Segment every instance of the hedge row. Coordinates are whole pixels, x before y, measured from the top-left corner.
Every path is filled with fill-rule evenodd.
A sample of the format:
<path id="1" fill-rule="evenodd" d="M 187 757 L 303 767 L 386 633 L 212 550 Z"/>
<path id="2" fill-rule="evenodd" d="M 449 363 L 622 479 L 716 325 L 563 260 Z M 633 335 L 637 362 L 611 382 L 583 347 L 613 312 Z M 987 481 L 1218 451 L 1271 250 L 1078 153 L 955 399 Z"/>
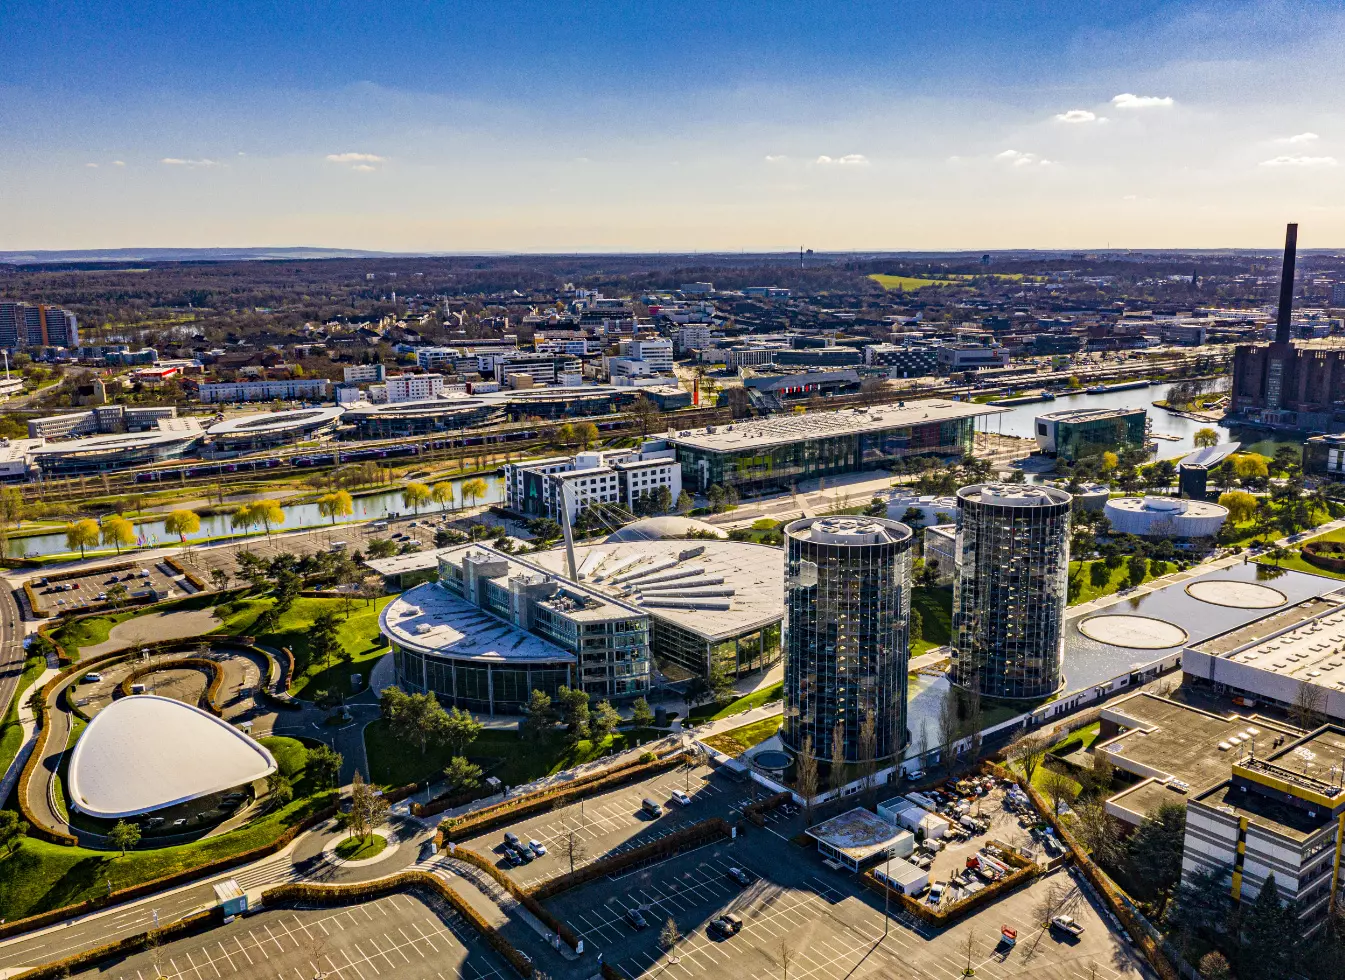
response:
<path id="1" fill-rule="evenodd" d="M 187 568 L 184 563 L 175 558 L 170 556 L 163 559 L 164 563 L 177 572 L 185 577 L 187 581 L 200 591 L 206 591 L 208 587 L 205 581 Z"/>
<path id="2" fill-rule="evenodd" d="M 673 752 L 649 762 L 633 761 L 604 771 L 591 777 L 578 779 L 557 787 L 502 801 L 459 818 L 449 818 L 441 824 L 445 839 L 455 841 L 567 804 L 580 798 L 672 769 L 681 763 L 686 753 L 680 747 Z"/>
<path id="3" fill-rule="evenodd" d="M 442 812 L 447 809 L 452 809 L 496 794 L 495 790 L 485 785 L 450 793 L 445 793 L 424 804 L 415 804 L 412 808 L 413 814 L 418 817 L 434 815 Z"/>
<path id="4" fill-rule="evenodd" d="M 1126 930 L 1132 940 L 1143 952 L 1146 959 L 1163 980 L 1180 980 L 1179 974 L 1159 945 L 1150 936 L 1147 930 L 1132 914 L 1108 876 L 1097 866 L 1073 834 L 1054 812 L 1054 808 L 1039 794 L 1035 788 L 1017 773 L 1003 766 L 991 763 L 986 768 L 998 777 L 1014 781 L 1028 796 L 1038 811 L 1050 823 L 1058 837 L 1065 843 L 1073 860 L 1107 904 L 1109 908 Z"/>
<path id="5" fill-rule="evenodd" d="M 509 876 L 505 874 L 487 858 L 465 848 L 457 848 L 451 856 L 485 872 L 531 913 L 556 934 L 573 949 L 577 946 L 579 938 L 570 928 L 559 920 L 527 891 L 520 886 Z"/>
<path id="6" fill-rule="evenodd" d="M 765 799 L 751 804 L 744 808 L 742 812 L 744 817 L 756 827 L 765 827 L 765 814 L 778 808 L 793 799 L 793 794 L 789 792 L 780 792 Z"/>
<path id="7" fill-rule="evenodd" d="M 155 945 L 203 932 L 218 925 L 223 919 L 216 908 L 195 913 L 160 928 L 131 936 L 80 952 L 26 971 L 17 975 L 13 980 L 44 980 L 48 978 L 69 977 L 74 973 L 99 964 L 106 960 L 127 956 L 150 948 L 151 939 Z"/>
<path id="8" fill-rule="evenodd" d="M 333 904 L 345 903 L 354 900 L 369 899 L 403 890 L 420 888 L 429 891 L 447 903 L 473 927 L 514 969 L 521 978 L 533 977 L 532 960 L 517 949 L 492 926 L 458 893 L 435 875 L 419 871 L 406 871 L 373 881 L 344 885 L 296 883 L 283 884 L 263 892 L 263 902 L 267 905 L 278 902 L 329 902 Z"/>
<path id="9" fill-rule="evenodd" d="M 730 826 L 723 818 L 714 817 L 675 832 L 667 836 L 624 852 L 600 859 L 566 874 L 547 880 L 530 891 L 534 899 L 544 900 L 588 882 L 655 859 L 661 859 L 731 836 Z"/>
<path id="10" fill-rule="evenodd" d="M 131 696 L 132 685 L 142 677 L 163 669 L 191 668 L 200 669 L 206 672 L 210 678 L 207 688 L 202 694 L 198 702 L 200 708 L 216 716 L 222 716 L 222 710 L 217 703 L 217 698 L 224 681 L 224 669 L 214 661 L 198 657 L 189 657 L 173 661 L 168 665 L 156 664 L 139 667 L 131 671 L 123 680 L 119 686 L 119 691 L 123 697 Z"/>

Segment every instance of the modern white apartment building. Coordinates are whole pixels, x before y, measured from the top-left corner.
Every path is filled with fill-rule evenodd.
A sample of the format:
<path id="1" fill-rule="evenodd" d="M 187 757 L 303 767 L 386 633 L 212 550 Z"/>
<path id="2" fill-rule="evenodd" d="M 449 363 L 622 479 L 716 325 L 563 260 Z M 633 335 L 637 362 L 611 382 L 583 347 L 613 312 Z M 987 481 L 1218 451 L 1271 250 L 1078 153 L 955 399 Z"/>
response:
<path id="1" fill-rule="evenodd" d="M 637 450 L 580 453 L 572 457 L 560 457 L 505 465 L 505 503 L 513 510 L 531 516 L 546 516 L 559 521 L 562 486 L 568 486 L 570 516 L 572 520 L 584 509 L 596 503 L 617 504 L 632 510 L 640 495 L 655 493 L 665 486 L 674 502 L 682 491 L 681 470 L 673 449 L 660 441 L 650 441 Z"/>
<path id="2" fill-rule="evenodd" d="M 380 363 L 362 365 L 348 366 L 343 369 L 344 380 L 347 384 L 370 383 L 383 382 L 386 377 L 386 370 L 385 365 Z"/>
<path id="3" fill-rule="evenodd" d="M 642 361 L 648 364 L 652 373 L 673 373 L 673 344 L 671 340 L 660 338 L 653 339 L 635 339 L 619 341 L 620 357 Z"/>
<path id="4" fill-rule="evenodd" d="M 689 323 L 680 327 L 675 338 L 675 348 L 679 351 L 685 351 L 691 349 L 703 349 L 711 345 L 711 333 L 709 325 L 694 323 Z"/>
<path id="5" fill-rule="evenodd" d="M 207 382 L 199 385 L 198 398 L 202 403 L 217 403 L 279 400 L 325 400 L 330 396 L 331 382 L 326 379 L 290 379 L 234 382 Z"/>
<path id="6" fill-rule="evenodd" d="M 385 381 L 387 403 L 392 404 L 430 399 L 440 397 L 444 390 L 444 377 L 434 372 L 424 374 L 404 374 L 388 376 Z"/>

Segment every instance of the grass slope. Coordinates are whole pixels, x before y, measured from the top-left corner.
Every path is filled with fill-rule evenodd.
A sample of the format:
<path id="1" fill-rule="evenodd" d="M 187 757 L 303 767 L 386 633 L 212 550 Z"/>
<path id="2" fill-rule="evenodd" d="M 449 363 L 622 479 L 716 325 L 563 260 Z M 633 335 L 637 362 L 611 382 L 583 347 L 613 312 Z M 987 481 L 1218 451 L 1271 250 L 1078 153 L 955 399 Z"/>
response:
<path id="1" fill-rule="evenodd" d="M 740 756 L 751 748 L 769 739 L 781 728 L 782 716 L 776 716 L 734 729 L 709 736 L 704 740 L 706 744 L 732 757 Z"/>
<path id="2" fill-rule="evenodd" d="M 28 688 L 32 686 L 45 669 L 46 665 L 45 659 L 39 656 L 27 658 L 15 693 L 0 723 L 0 775 L 5 772 L 17 754 L 22 744 L 22 728 L 18 721 L 19 709 Z"/>
<path id="3" fill-rule="evenodd" d="M 911 608 L 919 612 L 922 618 L 923 638 L 911 641 L 910 652 L 912 656 L 918 656 L 935 647 L 950 643 L 952 599 L 952 588 L 934 588 L 916 587 L 911 589 Z"/>
<path id="4" fill-rule="evenodd" d="M 689 712 L 689 721 L 698 724 L 705 721 L 721 719 L 748 711 L 772 701 L 777 701 L 783 698 L 783 681 L 750 693 L 721 706 L 713 704 L 697 706 Z"/>

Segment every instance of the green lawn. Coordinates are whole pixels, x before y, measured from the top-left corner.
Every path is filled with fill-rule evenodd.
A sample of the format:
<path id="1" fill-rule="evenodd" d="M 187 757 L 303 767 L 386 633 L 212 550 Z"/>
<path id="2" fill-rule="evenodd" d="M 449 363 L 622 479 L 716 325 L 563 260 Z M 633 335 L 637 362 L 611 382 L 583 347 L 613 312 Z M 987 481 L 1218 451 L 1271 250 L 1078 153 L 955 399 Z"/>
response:
<path id="1" fill-rule="evenodd" d="M 1332 571 L 1313 564 L 1302 558 L 1300 546 L 1289 549 L 1291 556 L 1278 562 L 1264 556 L 1258 559 L 1262 564 L 1338 579 L 1345 579 L 1345 573 Z M 1308 540 L 1322 542 L 1345 542 L 1345 529 L 1339 529 Z M 1299 545 L 1309 542 L 1305 541 Z"/>
<path id="2" fill-rule="evenodd" d="M 1111 595 L 1132 584 L 1129 575 L 1128 565 L 1124 563 L 1116 569 L 1110 570 L 1108 580 L 1103 585 L 1094 585 L 1091 576 L 1091 566 L 1094 561 L 1071 561 L 1069 571 L 1070 579 L 1079 582 L 1078 590 L 1070 600 L 1070 605 L 1080 604 L 1094 599 Z M 1139 584 L 1153 579 L 1150 566 Z M 1166 575 L 1176 570 L 1176 566 L 1168 561 Z"/>
<path id="3" fill-rule="evenodd" d="M 873 274 L 868 277 L 887 290 L 900 289 L 906 291 L 917 290 L 931 285 L 960 286 L 960 284 L 942 280 L 897 275 L 881 274 Z"/>
<path id="4" fill-rule="evenodd" d="M 661 738 L 664 733 L 649 728 L 614 733 L 599 743 L 583 739 L 573 746 L 567 744 L 563 733 L 557 730 L 539 745 L 525 742 L 515 730 L 483 730 L 467 751 L 468 757 L 482 767 L 486 775 L 498 778 L 507 785 L 513 786 L 599 758 L 611 751 L 620 751 Z M 369 781 L 384 786 L 399 786 L 425 779 L 436 781 L 449 762 L 450 754 L 445 748 L 432 746 L 422 755 L 418 747 L 394 738 L 380 719 L 368 726 L 363 734 L 370 767 Z"/>
<path id="5" fill-rule="evenodd" d="M 338 857 L 345 860 L 353 861 L 364 860 L 375 857 L 387 847 L 387 840 L 381 835 L 372 833 L 365 837 L 350 837 L 338 844 L 335 850 Z"/>
<path id="6" fill-rule="evenodd" d="M 106 894 L 108 880 L 116 889 L 159 877 L 263 845 L 315 811 L 331 804 L 335 795 L 332 791 L 310 796 L 312 788 L 303 777 L 300 766 L 294 801 L 238 830 L 220 836 L 188 844 L 153 850 L 133 851 L 124 857 L 117 853 L 54 845 L 29 837 L 15 854 L 0 857 L 0 918 L 14 919 Z M 292 739 L 261 739 L 263 744 L 293 758 Z"/>
<path id="7" fill-rule="evenodd" d="M 918 656 L 933 648 L 950 643 L 952 599 L 952 588 L 940 587 L 930 588 L 916 587 L 911 589 L 911 609 L 919 611 L 922 619 L 923 638 L 912 640 L 910 647 L 910 656 Z"/>
<path id="8" fill-rule="evenodd" d="M 1051 747 L 1050 751 L 1055 754 L 1060 755 L 1068 754 L 1080 749 L 1087 751 L 1096 742 L 1100 734 L 1100 722 L 1095 722 L 1073 732 Z"/>
<path id="9" fill-rule="evenodd" d="M 703 740 L 708 745 L 732 757 L 740 756 L 751 748 L 769 739 L 779 731 L 782 723 L 782 716 L 775 716 L 751 724 L 709 736 Z"/>
<path id="10" fill-rule="evenodd" d="M 271 597 L 237 599 L 218 607 L 222 623 L 218 631 L 224 633 L 255 636 L 259 643 L 276 649 L 289 648 L 295 655 L 298 673 L 290 688 L 291 693 L 302 697 L 305 691 L 327 689 L 350 695 L 349 677 L 354 673 L 363 673 L 366 684 L 374 662 L 388 650 L 376 643 L 379 633 L 378 614 L 393 597 L 386 595 L 367 605 L 362 599 L 353 603 L 350 616 L 340 623 L 337 640 L 344 657 L 333 658 L 328 664 L 309 663 L 308 633 L 316 617 L 324 611 L 333 611 L 340 617 L 344 615 L 344 599 L 300 598 L 278 620 L 270 632 L 256 633 L 256 622 L 259 616 L 275 604 Z"/>
<path id="11" fill-rule="evenodd" d="M 27 659 L 13 698 L 0 723 L 0 775 L 5 772 L 17 754 L 22 744 L 22 729 L 18 720 L 19 709 L 28 688 L 32 686 L 45 669 L 46 665 L 45 658 L 38 656 Z"/>
<path id="12" fill-rule="evenodd" d="M 781 682 L 750 693 L 734 700 L 723 706 L 713 705 L 700 705 L 690 711 L 688 717 L 689 722 L 696 724 L 711 720 L 716 720 L 745 712 L 772 701 L 780 700 L 783 696 L 783 683 Z"/>

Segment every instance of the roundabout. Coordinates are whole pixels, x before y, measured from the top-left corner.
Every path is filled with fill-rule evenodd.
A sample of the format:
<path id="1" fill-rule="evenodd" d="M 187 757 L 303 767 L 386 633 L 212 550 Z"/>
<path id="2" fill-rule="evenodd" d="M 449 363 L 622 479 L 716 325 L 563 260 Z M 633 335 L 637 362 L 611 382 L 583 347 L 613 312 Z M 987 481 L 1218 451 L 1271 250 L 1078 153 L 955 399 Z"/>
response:
<path id="1" fill-rule="evenodd" d="M 1283 605 L 1287 600 L 1286 595 L 1278 590 L 1262 584 L 1224 579 L 1206 579 L 1188 584 L 1185 588 L 1186 593 L 1197 600 L 1219 606 L 1248 609 L 1266 609 Z"/>
<path id="2" fill-rule="evenodd" d="M 1125 614 L 1104 614 L 1086 618 L 1076 626 L 1080 633 L 1089 638 L 1109 645 L 1132 649 L 1159 650 L 1179 646 L 1187 640 L 1188 633 L 1179 626 L 1156 618 Z"/>
<path id="3" fill-rule="evenodd" d="M 331 839 L 323 846 L 322 855 L 329 862 L 347 868 L 360 868 L 387 860 L 400 850 L 401 843 L 392 826 L 384 825 L 364 837 L 344 836 Z"/>

